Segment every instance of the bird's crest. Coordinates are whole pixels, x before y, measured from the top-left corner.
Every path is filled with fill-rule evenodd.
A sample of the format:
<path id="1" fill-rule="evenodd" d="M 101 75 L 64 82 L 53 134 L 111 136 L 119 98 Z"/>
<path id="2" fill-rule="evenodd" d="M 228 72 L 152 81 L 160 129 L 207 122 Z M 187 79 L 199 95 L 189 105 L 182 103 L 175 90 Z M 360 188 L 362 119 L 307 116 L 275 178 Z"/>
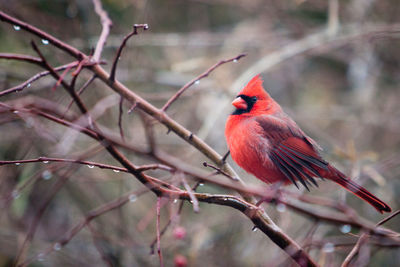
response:
<path id="1" fill-rule="evenodd" d="M 238 95 L 245 95 L 251 97 L 255 96 L 260 100 L 269 98 L 269 96 L 267 92 L 264 89 L 262 83 L 263 85 L 263 81 L 261 78 L 259 73 L 258 75 L 254 76 L 248 83 L 240 92 Z"/>

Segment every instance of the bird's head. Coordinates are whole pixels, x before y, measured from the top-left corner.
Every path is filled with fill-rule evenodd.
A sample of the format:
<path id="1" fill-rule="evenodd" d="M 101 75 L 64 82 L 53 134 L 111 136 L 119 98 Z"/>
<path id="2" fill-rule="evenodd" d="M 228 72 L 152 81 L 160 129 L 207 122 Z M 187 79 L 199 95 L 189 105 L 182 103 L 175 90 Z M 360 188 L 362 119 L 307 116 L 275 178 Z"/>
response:
<path id="1" fill-rule="evenodd" d="M 249 114 L 249 115 L 268 112 L 276 103 L 269 95 L 264 89 L 262 85 L 263 81 L 260 77 L 260 75 L 256 75 L 256 76 L 252 78 L 248 84 L 240 91 L 236 98 L 231 104 L 237 109 L 231 114 L 234 115 Z"/>

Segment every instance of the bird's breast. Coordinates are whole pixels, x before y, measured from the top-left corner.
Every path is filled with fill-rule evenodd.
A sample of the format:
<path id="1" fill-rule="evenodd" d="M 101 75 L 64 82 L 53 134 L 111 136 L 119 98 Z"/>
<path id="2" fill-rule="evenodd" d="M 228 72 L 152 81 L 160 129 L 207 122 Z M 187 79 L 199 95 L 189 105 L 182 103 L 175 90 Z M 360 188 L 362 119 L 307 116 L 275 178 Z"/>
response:
<path id="1" fill-rule="evenodd" d="M 264 137 L 262 128 L 254 121 L 250 120 L 234 121 L 231 126 L 228 119 L 225 133 L 227 141 L 233 160 L 242 168 L 246 171 L 252 174 L 262 181 L 269 183 L 273 183 L 283 179 L 282 174 L 273 163 L 269 157 L 269 152 L 272 148 L 271 141 Z"/>

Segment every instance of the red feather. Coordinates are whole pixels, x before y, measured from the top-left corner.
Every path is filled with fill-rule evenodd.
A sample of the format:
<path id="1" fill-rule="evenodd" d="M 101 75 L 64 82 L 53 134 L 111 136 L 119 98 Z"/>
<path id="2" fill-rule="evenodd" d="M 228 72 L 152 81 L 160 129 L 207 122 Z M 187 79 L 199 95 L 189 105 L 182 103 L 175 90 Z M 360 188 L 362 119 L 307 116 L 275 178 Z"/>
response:
<path id="1" fill-rule="evenodd" d="M 238 109 L 228 118 L 225 131 L 227 141 L 232 157 L 238 165 L 264 182 L 271 183 L 282 181 L 287 184 L 292 183 L 298 187 L 300 183 L 308 189 L 311 184 L 317 185 L 315 178 L 326 178 L 338 184 L 370 204 L 380 212 L 390 212 L 391 208 L 385 203 L 360 186 L 349 179 L 341 172 L 322 159 L 318 151 L 319 147 L 314 140 L 307 136 L 289 116 L 283 112 L 279 104 L 271 98 L 262 86 L 262 81 L 257 74 L 243 89 L 233 103 Z"/>

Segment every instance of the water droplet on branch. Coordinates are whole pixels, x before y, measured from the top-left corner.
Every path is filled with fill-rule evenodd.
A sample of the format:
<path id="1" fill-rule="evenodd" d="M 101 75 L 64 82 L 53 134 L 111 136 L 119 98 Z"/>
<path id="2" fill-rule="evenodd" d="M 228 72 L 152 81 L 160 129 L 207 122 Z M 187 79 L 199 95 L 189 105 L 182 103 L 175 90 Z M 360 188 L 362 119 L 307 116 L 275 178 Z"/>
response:
<path id="1" fill-rule="evenodd" d="M 44 261 L 44 258 L 45 254 L 43 253 L 39 253 L 37 257 L 38 259 L 38 261 Z"/>
<path id="2" fill-rule="evenodd" d="M 15 25 L 13 26 L 14 30 L 18 31 L 22 28 L 18 25 Z"/>
<path id="3" fill-rule="evenodd" d="M 57 251 L 61 250 L 62 246 L 60 243 L 55 243 L 53 247 L 54 250 Z"/>
<path id="4" fill-rule="evenodd" d="M 12 194 L 11 194 L 13 198 L 14 199 L 18 199 L 20 196 L 20 194 L 18 190 L 13 190 Z"/>
<path id="5" fill-rule="evenodd" d="M 93 167 L 94 169 L 94 165 L 87 165 L 87 167 L 92 169 Z"/>
<path id="6" fill-rule="evenodd" d="M 49 40 L 45 39 L 40 40 L 42 41 L 42 44 L 47 45 L 49 44 Z"/>
<path id="7" fill-rule="evenodd" d="M 334 252 L 335 248 L 334 244 L 329 242 L 325 244 L 324 243 L 323 250 L 326 253 L 330 253 Z"/>
<path id="8" fill-rule="evenodd" d="M 137 200 L 137 196 L 133 194 L 129 195 L 129 201 L 131 202 L 135 202 Z"/>
<path id="9" fill-rule="evenodd" d="M 286 211 L 286 205 L 282 203 L 278 203 L 276 207 L 277 211 L 282 213 Z"/>

